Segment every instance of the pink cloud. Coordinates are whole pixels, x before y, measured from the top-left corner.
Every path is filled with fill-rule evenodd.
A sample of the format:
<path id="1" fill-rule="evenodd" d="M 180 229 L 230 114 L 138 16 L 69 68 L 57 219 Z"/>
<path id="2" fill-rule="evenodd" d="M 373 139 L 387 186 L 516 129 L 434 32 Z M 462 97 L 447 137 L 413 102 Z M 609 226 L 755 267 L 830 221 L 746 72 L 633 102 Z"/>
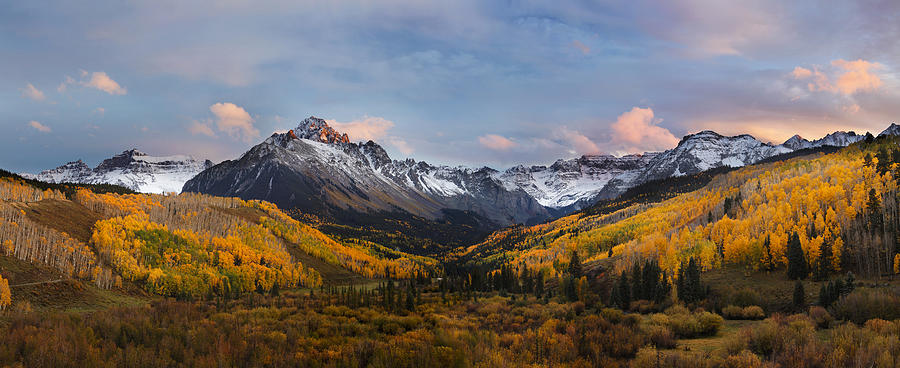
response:
<path id="1" fill-rule="evenodd" d="M 123 95 L 127 94 L 127 89 L 121 86 L 104 72 L 94 72 L 90 74 L 90 79 L 81 83 L 82 85 L 100 90 L 112 95 Z M 83 75 L 87 75 L 84 72 Z"/>
<path id="2" fill-rule="evenodd" d="M 347 122 L 340 122 L 333 120 L 326 120 L 327 123 L 337 130 L 341 132 L 347 133 L 351 140 L 361 140 L 365 141 L 370 140 L 374 141 L 387 136 L 387 131 L 395 125 L 392 121 L 379 117 L 374 117 L 364 116 L 363 118 Z"/>
<path id="3" fill-rule="evenodd" d="M 42 133 L 49 133 L 53 130 L 51 128 L 37 121 L 31 120 L 33 121 L 29 121 L 28 125 L 38 131 Z"/>
<path id="4" fill-rule="evenodd" d="M 516 143 L 510 139 L 499 135 L 493 134 L 489 134 L 482 136 L 478 137 L 478 140 L 481 145 L 489 149 L 497 151 L 506 151 L 516 146 Z"/>
<path id="5" fill-rule="evenodd" d="M 839 59 L 831 62 L 830 76 L 816 67 L 811 70 L 797 66 L 791 73 L 794 79 L 801 80 L 811 79 L 807 84 L 807 88 L 811 91 L 822 91 L 849 96 L 853 95 L 859 92 L 867 92 L 876 90 L 882 86 L 884 81 L 874 71 L 883 68 L 881 64 L 860 59 L 853 61 Z"/>
<path id="6" fill-rule="evenodd" d="M 567 127 L 562 127 L 557 131 L 556 136 L 557 140 L 562 140 L 561 144 L 565 146 L 572 147 L 573 153 L 582 154 L 597 154 L 601 152 L 596 143 L 586 136 L 578 131 L 568 129 Z"/>
<path id="7" fill-rule="evenodd" d="M 808 78 L 813 75 L 812 71 L 809 69 L 797 66 L 792 72 L 792 74 L 795 79 L 804 79 Z"/>
<path id="8" fill-rule="evenodd" d="M 210 110 L 216 117 L 215 121 L 217 129 L 235 138 L 241 139 L 246 142 L 250 142 L 259 137 L 259 131 L 253 126 L 254 120 L 243 108 L 231 103 L 227 102 L 225 103 L 217 103 L 209 107 Z"/>
<path id="9" fill-rule="evenodd" d="M 878 75 L 874 74 L 872 70 L 881 69 L 881 64 L 859 59 L 855 61 L 836 60 L 832 62 L 832 66 L 842 69 L 843 73 L 838 77 L 835 86 L 837 90 L 846 95 L 850 95 L 860 91 L 871 91 L 879 88 L 883 84 Z"/>
<path id="10" fill-rule="evenodd" d="M 611 127 L 613 132 L 612 145 L 617 146 L 627 152 L 637 153 L 651 151 L 658 151 L 668 149 L 676 146 L 680 140 L 669 131 L 662 127 L 655 125 L 663 120 L 654 118 L 654 111 L 650 108 L 643 108 L 635 107 L 629 111 L 622 114 L 618 117 L 616 122 Z"/>
<path id="11" fill-rule="evenodd" d="M 22 96 L 30 99 L 36 101 L 41 101 L 45 100 L 45 96 L 43 92 L 38 89 L 33 85 L 31 83 L 27 83 L 26 87 L 23 90 Z"/>
<path id="12" fill-rule="evenodd" d="M 205 135 L 211 137 L 215 137 L 216 135 L 208 122 L 202 122 L 194 120 L 188 128 L 188 131 L 194 135 L 200 134 L 201 135 Z"/>
<path id="13" fill-rule="evenodd" d="M 576 41 L 573 41 L 572 46 L 579 50 L 585 55 L 589 54 L 591 50 L 591 48 L 586 45 L 578 40 L 574 40 Z"/>

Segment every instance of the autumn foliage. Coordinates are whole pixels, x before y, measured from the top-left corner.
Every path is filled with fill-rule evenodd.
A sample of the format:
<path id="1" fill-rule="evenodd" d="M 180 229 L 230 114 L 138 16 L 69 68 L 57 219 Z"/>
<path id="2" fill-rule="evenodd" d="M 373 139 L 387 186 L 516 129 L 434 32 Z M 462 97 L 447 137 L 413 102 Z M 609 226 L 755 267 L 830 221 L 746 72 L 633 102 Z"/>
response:
<path id="1" fill-rule="evenodd" d="M 886 137 L 871 143 L 860 143 L 834 153 L 795 158 L 786 161 L 749 166 L 717 177 L 701 189 L 654 204 L 638 204 L 607 214 L 579 213 L 545 224 L 528 227 L 515 227 L 495 233 L 484 242 L 459 252 L 458 257 L 488 261 L 504 259 L 540 267 L 558 275 L 565 265 L 568 251 L 576 250 L 588 261 L 616 256 L 619 271 L 645 259 L 657 259 L 662 269 L 672 274 L 689 259 L 696 257 L 705 271 L 728 264 L 755 270 L 787 269 L 789 239 L 795 234 L 807 275 L 821 277 L 849 268 L 868 275 L 887 273 L 900 268 L 895 245 L 900 225 L 897 202 L 900 153 L 894 138 Z"/>

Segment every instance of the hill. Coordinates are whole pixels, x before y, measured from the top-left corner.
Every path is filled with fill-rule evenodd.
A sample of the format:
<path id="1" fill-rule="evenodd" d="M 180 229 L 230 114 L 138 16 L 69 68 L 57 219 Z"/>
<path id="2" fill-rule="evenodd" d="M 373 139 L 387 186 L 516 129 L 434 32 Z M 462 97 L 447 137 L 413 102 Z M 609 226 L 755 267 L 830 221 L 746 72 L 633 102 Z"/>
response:
<path id="1" fill-rule="evenodd" d="M 420 273 L 433 272 L 436 262 L 430 259 L 406 254 L 370 242 L 346 240 L 337 241 L 306 225 L 298 222 L 270 203 L 193 194 L 171 195 L 136 194 L 119 187 L 104 185 L 49 184 L 21 178 L 7 173 L 0 181 L 0 242 L 5 262 L 12 266 L 2 268 L 5 277 L 28 284 L 45 282 L 29 275 L 44 275 L 44 279 L 83 280 L 100 290 L 131 290 L 132 284 L 148 293 L 180 297 L 237 296 L 249 291 L 269 292 L 276 289 L 317 286 L 326 283 L 363 282 L 368 279 L 385 277 L 408 278 Z M 24 265 L 32 265 L 44 270 L 39 272 Z"/>
<path id="2" fill-rule="evenodd" d="M 576 250 L 582 259 L 592 261 L 613 258 L 616 270 L 626 269 L 640 260 L 655 259 L 665 271 L 676 272 L 681 264 L 696 257 L 706 270 L 729 264 L 752 270 L 787 268 L 789 239 L 795 233 L 810 269 L 847 270 L 874 276 L 893 272 L 898 221 L 896 205 L 899 150 L 895 138 L 886 135 L 839 150 L 827 149 L 792 154 L 747 167 L 706 173 L 635 188 L 617 201 L 601 202 L 582 212 L 536 226 L 517 226 L 494 233 L 486 241 L 458 251 L 457 258 L 468 263 L 522 264 L 559 274 L 565 267 L 571 251 Z"/>

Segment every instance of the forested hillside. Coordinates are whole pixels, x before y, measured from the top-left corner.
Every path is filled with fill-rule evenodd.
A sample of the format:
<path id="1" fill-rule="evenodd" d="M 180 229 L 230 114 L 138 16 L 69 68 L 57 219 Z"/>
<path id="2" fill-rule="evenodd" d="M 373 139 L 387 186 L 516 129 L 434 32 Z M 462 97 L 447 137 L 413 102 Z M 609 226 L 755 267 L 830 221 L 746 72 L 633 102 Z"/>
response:
<path id="1" fill-rule="evenodd" d="M 658 203 L 638 203 L 612 211 L 586 211 L 545 224 L 528 227 L 515 227 L 495 233 L 484 242 L 460 251 L 459 256 L 471 262 L 524 264 L 558 274 L 563 270 L 573 249 L 587 262 L 612 258 L 618 270 L 648 259 L 657 260 L 661 268 L 671 274 L 691 258 L 697 258 L 704 271 L 727 265 L 735 265 L 751 270 L 786 269 L 791 263 L 802 264 L 806 275 L 826 276 L 847 269 L 870 277 L 894 272 L 898 227 L 897 180 L 900 175 L 900 151 L 895 138 L 884 136 L 831 153 L 822 153 L 741 168 L 715 177 L 699 190 L 681 194 Z"/>
<path id="2" fill-rule="evenodd" d="M 434 260 L 393 251 L 373 243 L 339 242 L 304 224 L 299 223 L 270 203 L 193 194 L 161 195 L 114 193 L 89 187 L 64 187 L 66 193 L 51 185 L 44 189 L 20 178 L 8 177 L 0 179 L 0 242 L 4 256 L 49 266 L 70 277 L 89 280 L 102 289 L 119 288 L 125 283 L 135 283 L 150 293 L 177 297 L 236 296 L 250 291 L 267 292 L 286 288 L 320 286 L 324 279 L 317 269 L 300 260 L 305 259 L 320 266 L 324 264 L 369 278 L 407 278 L 433 271 L 436 264 Z"/>

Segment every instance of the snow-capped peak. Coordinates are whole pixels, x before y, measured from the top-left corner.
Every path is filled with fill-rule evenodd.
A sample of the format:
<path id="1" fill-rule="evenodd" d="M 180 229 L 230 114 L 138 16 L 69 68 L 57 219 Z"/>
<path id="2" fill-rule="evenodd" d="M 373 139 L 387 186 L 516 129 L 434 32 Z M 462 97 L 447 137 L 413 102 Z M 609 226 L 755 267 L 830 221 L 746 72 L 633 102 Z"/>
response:
<path id="1" fill-rule="evenodd" d="M 794 135 L 783 143 L 782 145 L 793 150 L 798 150 L 807 148 L 811 147 L 812 143 L 799 135 Z"/>
<path id="2" fill-rule="evenodd" d="M 120 185 L 139 192 L 154 193 L 180 192 L 184 183 L 200 172 L 214 165 L 210 160 L 198 161 L 187 155 L 151 156 L 136 149 L 131 149 L 104 160 L 96 168 L 92 169 L 81 160 L 71 162 L 53 169 L 43 171 L 35 175 L 27 174 L 22 176 L 53 183 L 112 184 Z"/>
<path id="3" fill-rule="evenodd" d="M 325 120 L 314 116 L 310 116 L 302 121 L 295 129 L 288 132 L 289 135 L 301 139 L 306 139 L 326 143 L 350 143 L 349 136 L 345 133 L 341 133 L 329 126 Z"/>
<path id="4" fill-rule="evenodd" d="M 879 134 L 878 136 L 882 136 L 889 135 L 896 136 L 900 135 L 900 125 L 896 124 L 897 123 L 892 122 L 890 126 Z"/>

